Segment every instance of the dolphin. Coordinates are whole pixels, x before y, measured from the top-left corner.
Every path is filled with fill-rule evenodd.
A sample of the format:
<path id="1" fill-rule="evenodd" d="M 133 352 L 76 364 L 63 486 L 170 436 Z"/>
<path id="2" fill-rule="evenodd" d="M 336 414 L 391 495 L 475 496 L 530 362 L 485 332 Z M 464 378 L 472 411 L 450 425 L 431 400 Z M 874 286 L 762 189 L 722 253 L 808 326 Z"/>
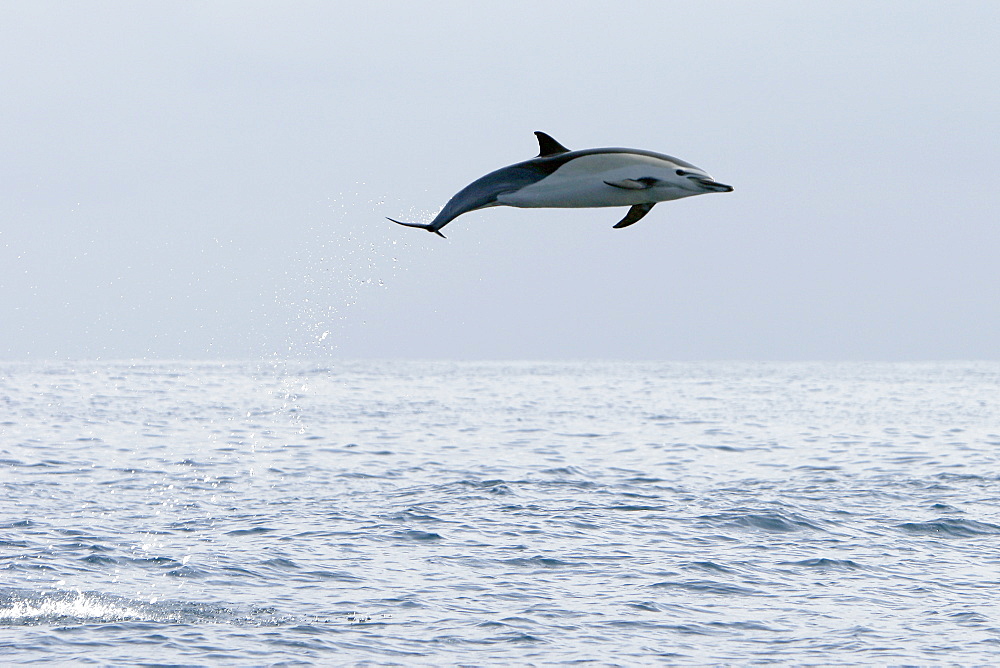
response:
<path id="1" fill-rule="evenodd" d="M 677 158 L 647 150 L 620 148 L 568 149 L 544 132 L 535 131 L 540 151 L 535 158 L 499 169 L 474 181 L 452 197 L 430 224 L 404 222 L 390 218 L 393 223 L 427 230 L 444 237 L 440 229 L 464 213 L 494 206 L 509 206 L 523 208 L 580 208 L 630 206 L 627 214 L 613 228 L 623 228 L 638 222 L 659 202 L 708 193 L 733 191 L 733 187 L 717 182 L 702 169 Z"/>

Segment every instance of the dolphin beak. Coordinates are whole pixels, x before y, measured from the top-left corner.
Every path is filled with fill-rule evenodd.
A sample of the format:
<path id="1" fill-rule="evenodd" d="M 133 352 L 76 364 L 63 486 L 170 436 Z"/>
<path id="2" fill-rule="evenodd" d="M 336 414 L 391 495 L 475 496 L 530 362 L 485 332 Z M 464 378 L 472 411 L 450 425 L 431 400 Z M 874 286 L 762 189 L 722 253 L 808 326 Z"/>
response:
<path id="1" fill-rule="evenodd" d="M 708 178 L 694 178 L 695 181 L 707 189 L 713 192 L 731 192 L 735 189 L 732 186 L 720 183 Z"/>

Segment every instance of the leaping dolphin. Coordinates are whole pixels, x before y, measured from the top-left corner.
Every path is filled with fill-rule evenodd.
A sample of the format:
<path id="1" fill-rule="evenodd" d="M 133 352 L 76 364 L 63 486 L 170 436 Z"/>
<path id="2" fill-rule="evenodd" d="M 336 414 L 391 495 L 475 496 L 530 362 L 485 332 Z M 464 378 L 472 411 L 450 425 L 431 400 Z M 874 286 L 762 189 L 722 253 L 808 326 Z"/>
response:
<path id="1" fill-rule="evenodd" d="M 494 206 L 579 208 L 629 206 L 629 212 L 613 228 L 624 228 L 642 219 L 656 203 L 707 193 L 733 191 L 733 187 L 717 182 L 702 169 L 674 157 L 646 150 L 621 148 L 600 148 L 571 151 L 544 132 L 535 131 L 540 151 L 535 158 L 499 169 L 476 180 L 453 196 L 430 224 L 408 223 L 389 218 L 393 223 L 427 230 L 442 236 L 440 229 L 464 213 Z"/>

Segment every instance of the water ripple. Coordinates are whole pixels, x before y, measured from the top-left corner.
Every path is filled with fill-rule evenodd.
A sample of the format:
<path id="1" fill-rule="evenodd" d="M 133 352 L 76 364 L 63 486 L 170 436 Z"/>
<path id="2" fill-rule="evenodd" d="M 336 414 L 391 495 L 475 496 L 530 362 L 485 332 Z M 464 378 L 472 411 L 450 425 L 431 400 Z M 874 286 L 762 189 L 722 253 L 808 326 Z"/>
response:
<path id="1" fill-rule="evenodd" d="M 12 408 L 0 424 L 0 643 L 19 663 L 181 664 L 273 664 L 540 665 L 570 663 L 638 665 L 992 664 L 1000 643 L 993 593 L 1000 587 L 995 556 L 1000 546 L 999 365 L 964 363 L 918 365 L 346 362 L 331 367 L 218 363 L 61 363 L 0 366 L 0 399 Z"/>

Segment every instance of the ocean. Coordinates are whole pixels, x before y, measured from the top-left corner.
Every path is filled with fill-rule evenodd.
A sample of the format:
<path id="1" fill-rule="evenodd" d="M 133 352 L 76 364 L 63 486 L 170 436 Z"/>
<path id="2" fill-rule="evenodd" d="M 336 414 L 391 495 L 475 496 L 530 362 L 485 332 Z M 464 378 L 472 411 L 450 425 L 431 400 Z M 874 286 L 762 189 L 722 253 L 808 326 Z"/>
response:
<path id="1" fill-rule="evenodd" d="M 7 665 L 389 665 L 996 664 L 1000 657 L 1000 363 L 954 363 L 340 362 L 140 362 L 0 363 L 0 663 Z"/>

